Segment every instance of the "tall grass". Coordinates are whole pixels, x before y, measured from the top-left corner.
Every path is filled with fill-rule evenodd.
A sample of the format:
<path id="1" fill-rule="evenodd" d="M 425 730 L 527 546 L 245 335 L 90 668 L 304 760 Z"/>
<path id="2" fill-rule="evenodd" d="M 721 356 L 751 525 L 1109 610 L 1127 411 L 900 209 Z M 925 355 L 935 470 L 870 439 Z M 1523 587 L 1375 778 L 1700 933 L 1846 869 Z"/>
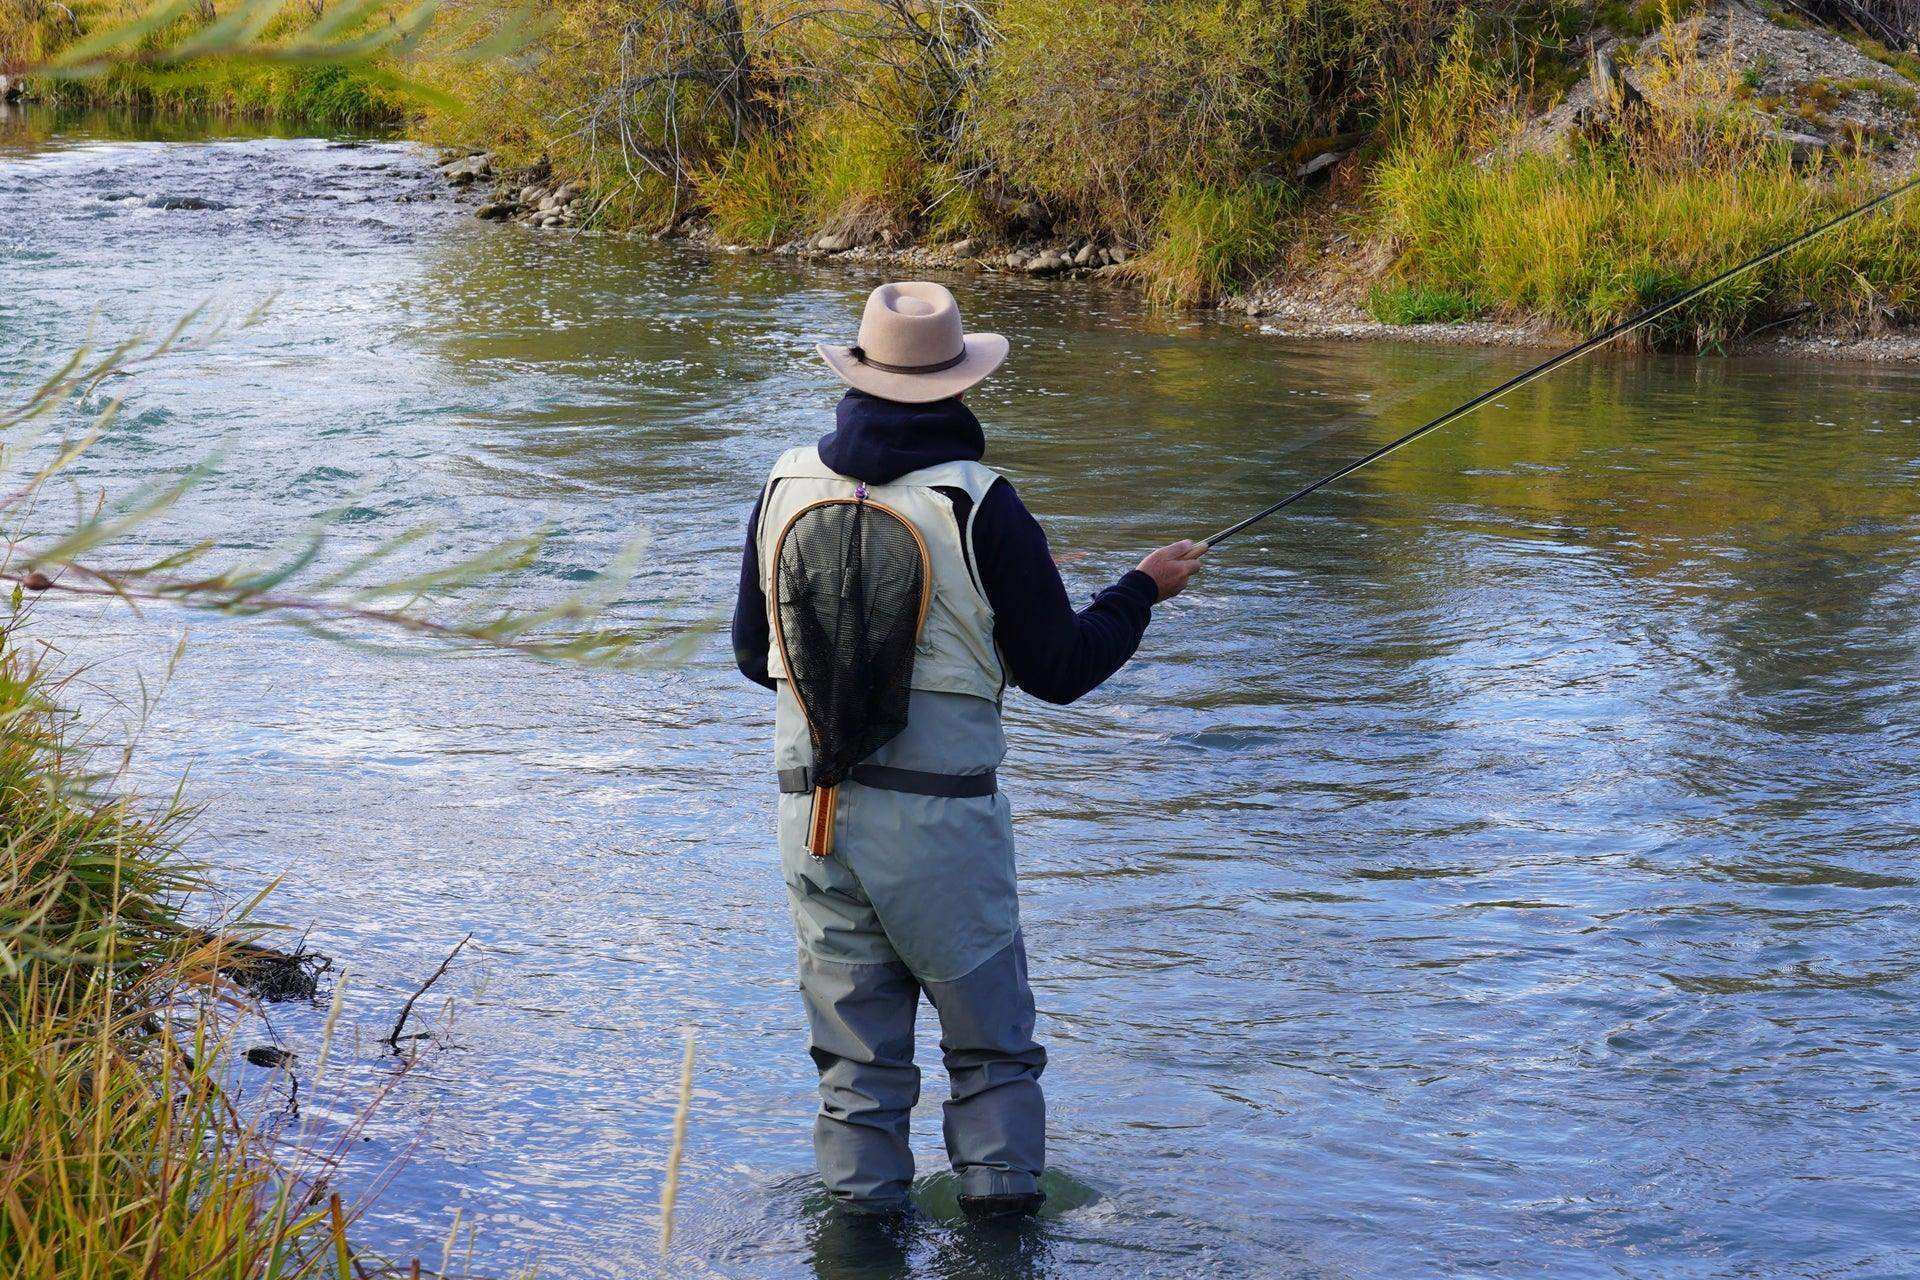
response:
<path id="1" fill-rule="evenodd" d="M 1519 103 L 1459 55 L 1444 62 L 1431 82 L 1403 100 L 1395 141 L 1373 173 L 1368 230 L 1390 251 L 1387 278 L 1373 293 L 1376 315 L 1414 293 L 1467 299 L 1510 316 L 1542 318 L 1575 331 L 1595 331 L 1871 196 L 1878 180 L 1863 159 L 1824 175 L 1801 167 L 1740 108 L 1734 67 L 1699 55 L 1684 24 L 1669 29 L 1657 62 L 1646 68 L 1647 106 L 1608 134 L 1581 138 L 1555 152 L 1521 148 Z M 1920 319 L 1920 202 L 1907 201 L 1889 212 L 1858 221 L 1711 293 L 1662 322 L 1652 339 L 1662 343 L 1714 347 L 1793 314 L 1846 330 Z"/>
<path id="2" fill-rule="evenodd" d="M 360 1257 L 348 1237 L 351 1215 L 317 1184 L 295 1177 L 267 1137 L 238 1113 L 224 1086 L 229 1047 L 218 1001 L 235 996 L 222 977 L 228 944 L 188 925 L 184 903 L 202 880 L 178 844 L 183 814 L 176 803 L 150 813 L 108 793 L 68 734 L 69 715 L 52 700 L 59 688 L 10 630 L 0 636 L 0 1154 L 0 1254 L 8 1274 L 78 1280 L 177 1280 L 204 1277 L 273 1280 L 383 1273 L 377 1260 Z"/>
<path id="3" fill-rule="evenodd" d="M 1130 266 L 1146 282 L 1149 296 L 1159 302 L 1178 305 L 1208 301 L 1231 285 L 1247 278 L 1274 258 L 1285 241 L 1286 216 L 1294 202 L 1292 191 L 1282 183 L 1254 181 L 1232 186 L 1181 182 L 1168 193 L 1156 220 L 1157 234 L 1151 250 Z"/>

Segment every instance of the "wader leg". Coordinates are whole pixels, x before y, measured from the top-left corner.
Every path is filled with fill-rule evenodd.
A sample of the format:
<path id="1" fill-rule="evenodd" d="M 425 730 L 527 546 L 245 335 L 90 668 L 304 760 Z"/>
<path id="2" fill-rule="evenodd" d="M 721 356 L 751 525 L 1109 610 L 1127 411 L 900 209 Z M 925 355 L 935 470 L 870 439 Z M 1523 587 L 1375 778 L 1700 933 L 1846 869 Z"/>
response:
<path id="1" fill-rule="evenodd" d="M 914 1168 L 908 1137 L 910 1114 L 919 1097 L 919 1072 L 913 1064 L 914 1020 L 921 987 L 902 963 L 835 963 L 801 952 L 800 980 L 811 1029 L 811 1054 L 820 1074 L 821 1106 L 814 1126 L 816 1162 L 824 1183 L 837 1200 L 855 1207 L 882 1211 L 905 1206 Z"/>
<path id="2" fill-rule="evenodd" d="M 959 980 L 923 984 L 941 1019 L 943 1056 L 951 1081 L 951 1096 L 945 1107 L 945 1138 L 950 1160 L 960 1180 L 961 1196 L 1023 1196 L 1037 1193 L 1045 1156 L 1045 1110 L 1039 1080 L 1046 1063 L 1046 1051 L 1033 1040 L 1035 1013 L 1022 937 L 1017 933 L 1009 945 Z"/>

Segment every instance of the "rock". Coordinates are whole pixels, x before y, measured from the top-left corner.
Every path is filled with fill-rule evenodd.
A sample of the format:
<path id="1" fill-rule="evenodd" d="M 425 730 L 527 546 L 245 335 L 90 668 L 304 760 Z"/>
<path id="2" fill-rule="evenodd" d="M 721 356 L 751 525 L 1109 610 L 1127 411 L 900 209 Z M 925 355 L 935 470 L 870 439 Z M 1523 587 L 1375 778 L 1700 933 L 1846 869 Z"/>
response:
<path id="1" fill-rule="evenodd" d="M 882 244 L 888 247 L 892 247 L 896 241 L 896 236 L 891 228 L 883 228 L 880 233 L 880 237 Z"/>
<path id="2" fill-rule="evenodd" d="M 969 256 L 974 247 L 974 241 L 970 238 L 963 238 L 947 246 L 948 253 L 957 258 Z"/>
<path id="3" fill-rule="evenodd" d="M 281 1068 L 289 1065 L 294 1057 L 292 1053 L 276 1046 L 262 1045 L 248 1048 L 244 1053 L 245 1060 L 253 1065 L 266 1068 Z"/>
<path id="4" fill-rule="evenodd" d="M 1065 269 L 1069 260 L 1054 250 L 1048 250 L 1026 263 L 1023 269 L 1030 274 L 1053 274 Z"/>
<path id="5" fill-rule="evenodd" d="M 851 247 L 851 239 L 844 235 L 828 233 L 818 236 L 813 242 L 812 247 L 819 252 L 828 253 L 842 253 Z"/>
<path id="6" fill-rule="evenodd" d="M 0 73 L 0 103 L 11 103 L 16 102 L 21 98 L 23 90 L 20 81 L 14 77 Z"/>
<path id="7" fill-rule="evenodd" d="M 1331 168 L 1344 158 L 1347 152 L 1331 150 L 1320 153 L 1297 168 L 1295 178 L 1299 181 L 1305 181 Z"/>
<path id="8" fill-rule="evenodd" d="M 1008 252 L 1004 259 L 1004 265 L 1010 269 L 1022 269 L 1029 259 L 1030 255 L 1021 250 L 1016 250 Z"/>
<path id="9" fill-rule="evenodd" d="M 1808 132 L 1781 130 L 1775 132 L 1774 137 L 1777 141 L 1789 147 L 1794 161 L 1800 163 L 1808 163 L 1820 159 L 1831 144 L 1829 139 Z"/>
<path id="10" fill-rule="evenodd" d="M 577 199 L 585 192 L 581 184 L 570 182 L 560 187 L 555 194 L 557 199 L 562 203 L 569 203 Z"/>
<path id="11" fill-rule="evenodd" d="M 481 178 L 490 177 L 492 172 L 490 154 L 481 153 L 452 161 L 440 166 L 440 173 L 455 185 L 466 186 Z"/>
<path id="12" fill-rule="evenodd" d="M 1123 265 L 1129 260 L 1130 254 L 1124 246 L 1113 246 L 1107 250 L 1107 260 L 1114 265 Z"/>
<path id="13" fill-rule="evenodd" d="M 480 206 L 476 211 L 476 217 L 488 220 L 507 220 L 515 211 L 515 206 L 509 202 L 498 200 L 494 200 Z"/>
<path id="14" fill-rule="evenodd" d="M 538 186 L 529 184 L 522 187 L 519 192 L 519 199 L 522 204 L 529 205 L 535 204 L 543 194 L 542 190 Z"/>
<path id="15" fill-rule="evenodd" d="M 1084 267 L 1093 263 L 1096 253 L 1095 246 L 1090 242 L 1081 247 L 1078 251 L 1074 253 L 1071 260 L 1073 265 L 1077 267 Z"/>
<path id="16" fill-rule="evenodd" d="M 1605 120 L 1627 115 L 1645 106 L 1645 97 L 1637 87 L 1622 73 L 1614 58 L 1614 46 L 1602 43 L 1594 48 L 1591 60 L 1591 80 L 1598 119 Z"/>
<path id="17" fill-rule="evenodd" d="M 184 195 L 161 195 L 150 198 L 143 202 L 149 207 L 165 211 L 223 211 L 232 207 L 228 204 L 198 196 Z"/>
<path id="18" fill-rule="evenodd" d="M 536 207 L 542 213 L 554 211 L 560 207 L 561 202 L 556 195 L 549 193 L 541 198 Z"/>

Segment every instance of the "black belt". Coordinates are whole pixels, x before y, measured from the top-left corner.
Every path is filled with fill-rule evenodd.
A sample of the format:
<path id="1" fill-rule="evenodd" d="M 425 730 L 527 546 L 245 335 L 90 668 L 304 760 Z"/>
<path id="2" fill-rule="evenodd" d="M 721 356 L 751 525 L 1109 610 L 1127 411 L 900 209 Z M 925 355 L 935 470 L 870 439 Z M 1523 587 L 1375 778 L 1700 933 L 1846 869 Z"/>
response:
<path id="1" fill-rule="evenodd" d="M 936 773 L 871 764 L 856 765 L 848 776 L 849 781 L 877 789 L 944 798 L 974 798 L 997 794 L 997 772 L 990 770 L 984 773 L 960 775 Z M 801 767 L 779 770 L 778 779 L 781 792 L 789 794 L 804 794 L 814 790 L 811 768 Z"/>

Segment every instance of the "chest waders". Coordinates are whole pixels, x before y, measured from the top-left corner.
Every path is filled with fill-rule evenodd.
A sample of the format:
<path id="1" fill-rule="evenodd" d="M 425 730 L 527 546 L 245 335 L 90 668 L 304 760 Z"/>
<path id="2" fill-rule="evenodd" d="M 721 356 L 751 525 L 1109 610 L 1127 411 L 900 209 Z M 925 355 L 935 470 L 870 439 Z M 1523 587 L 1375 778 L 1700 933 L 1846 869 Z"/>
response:
<path id="1" fill-rule="evenodd" d="M 999 709 L 1006 674 L 993 638 L 994 616 L 972 563 L 971 517 L 998 476 L 977 462 L 955 460 L 870 486 L 835 472 L 806 447 L 789 450 L 770 471 L 755 535 L 771 634 L 768 670 L 777 682 L 774 766 L 780 782 L 779 847 L 797 938 L 800 985 L 821 1099 L 814 1127 L 815 1156 L 823 1183 L 838 1203 L 886 1211 L 904 1205 L 915 1171 L 908 1130 L 920 1089 L 913 1044 L 916 1009 L 924 998 L 940 1014 L 943 1062 L 951 1085 L 943 1130 L 962 1200 L 1036 1201 L 1045 1164 L 1044 1065 L 1020 932 L 1012 818 L 996 774 L 1006 750 Z"/>

